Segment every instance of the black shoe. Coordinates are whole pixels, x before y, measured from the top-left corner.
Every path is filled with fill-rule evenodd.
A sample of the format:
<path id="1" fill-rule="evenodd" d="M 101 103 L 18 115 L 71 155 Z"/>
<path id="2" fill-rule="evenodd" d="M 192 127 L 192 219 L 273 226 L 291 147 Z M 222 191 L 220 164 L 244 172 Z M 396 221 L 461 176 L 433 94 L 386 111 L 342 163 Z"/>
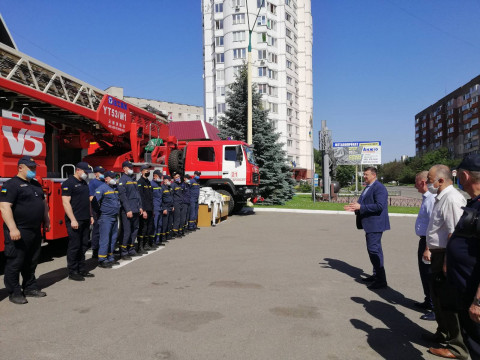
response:
<path id="1" fill-rule="evenodd" d="M 376 276 L 374 275 L 370 275 L 372 276 L 369 276 L 365 278 L 361 278 L 361 281 L 366 282 L 372 282 L 376 280 Z"/>
<path id="2" fill-rule="evenodd" d="M 166 240 L 172 240 L 172 236 L 170 235 L 169 234 L 166 238 Z"/>
<path id="3" fill-rule="evenodd" d="M 80 272 L 80 275 L 86 278 L 92 278 L 96 276 L 94 274 L 87 271 L 83 271 L 85 272 Z"/>
<path id="4" fill-rule="evenodd" d="M 111 263 L 106 261 L 101 261 L 103 262 L 99 262 L 98 266 L 99 268 L 103 268 L 108 269 L 112 267 L 112 264 Z"/>
<path id="5" fill-rule="evenodd" d="M 201 230 L 201 228 L 197 226 L 195 229 L 196 230 Z"/>
<path id="6" fill-rule="evenodd" d="M 125 255 L 120 258 L 123 260 L 132 260 L 132 257 L 128 255 Z M 134 255 L 131 256 L 140 256 L 136 254 Z"/>
<path id="7" fill-rule="evenodd" d="M 71 274 L 70 273 L 68 277 L 70 280 L 79 281 L 85 281 L 85 279 L 81 274 L 77 273 L 72 273 Z"/>
<path id="8" fill-rule="evenodd" d="M 28 303 L 28 302 L 24 295 L 20 293 L 21 294 L 11 294 L 9 295 L 9 299 L 12 303 L 17 304 L 24 304 Z"/>
<path id="9" fill-rule="evenodd" d="M 108 263 L 112 265 L 111 266 L 121 265 L 120 264 L 120 262 L 119 262 L 115 260 Z"/>
<path id="10" fill-rule="evenodd" d="M 424 340 L 437 343 L 444 343 L 448 340 L 442 334 L 437 332 L 437 333 L 432 334 L 430 333 L 425 333 L 421 334 L 421 338 Z"/>
<path id="11" fill-rule="evenodd" d="M 371 290 L 384 288 L 387 287 L 387 283 L 388 282 L 384 281 L 375 280 L 374 282 L 367 286 L 367 288 Z"/>
<path id="12" fill-rule="evenodd" d="M 153 249 L 147 244 L 148 245 L 145 245 L 143 249 L 145 252 Z"/>
<path id="13" fill-rule="evenodd" d="M 415 302 L 414 305 L 419 308 L 422 309 L 427 310 L 431 310 L 433 309 L 432 305 L 429 302 L 425 301 L 421 303 L 419 302 Z"/>
<path id="14" fill-rule="evenodd" d="M 27 297 L 44 297 L 47 295 L 46 292 L 41 291 L 37 289 L 33 289 L 35 290 L 24 290 L 24 296 Z"/>
<path id="15" fill-rule="evenodd" d="M 421 320 L 434 321 L 436 320 L 435 313 L 433 311 L 429 311 L 431 312 L 428 312 L 420 317 Z"/>

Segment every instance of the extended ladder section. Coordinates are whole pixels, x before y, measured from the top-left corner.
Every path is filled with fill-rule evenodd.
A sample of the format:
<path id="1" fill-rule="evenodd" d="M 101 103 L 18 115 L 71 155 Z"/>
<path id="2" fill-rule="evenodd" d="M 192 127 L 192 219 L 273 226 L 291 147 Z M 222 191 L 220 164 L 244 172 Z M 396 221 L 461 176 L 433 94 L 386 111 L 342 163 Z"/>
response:
<path id="1" fill-rule="evenodd" d="M 102 91 L 78 79 L 45 64 L 5 45 L 0 43 L 0 77 L 1 77 L 32 88 L 43 93 L 54 96 L 71 103 L 96 111 L 105 93 Z"/>

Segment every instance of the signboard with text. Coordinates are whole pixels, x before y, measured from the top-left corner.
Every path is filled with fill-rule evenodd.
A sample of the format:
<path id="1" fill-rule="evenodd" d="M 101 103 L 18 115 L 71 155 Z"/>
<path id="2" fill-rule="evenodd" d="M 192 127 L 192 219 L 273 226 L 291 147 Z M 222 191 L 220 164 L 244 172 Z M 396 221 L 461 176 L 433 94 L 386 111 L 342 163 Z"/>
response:
<path id="1" fill-rule="evenodd" d="M 363 141 L 361 142 L 333 142 L 333 152 L 337 165 L 377 165 L 381 164 L 381 141 Z"/>

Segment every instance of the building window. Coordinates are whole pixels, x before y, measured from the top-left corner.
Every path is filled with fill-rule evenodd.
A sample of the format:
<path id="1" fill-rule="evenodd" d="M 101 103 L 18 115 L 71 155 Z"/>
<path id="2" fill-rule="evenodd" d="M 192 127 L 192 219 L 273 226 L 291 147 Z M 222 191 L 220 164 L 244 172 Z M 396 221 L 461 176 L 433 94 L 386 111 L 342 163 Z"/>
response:
<path id="1" fill-rule="evenodd" d="M 223 29 L 223 20 L 216 20 L 215 22 L 215 26 L 217 30 Z"/>
<path id="2" fill-rule="evenodd" d="M 235 66 L 233 67 L 234 71 L 234 75 L 235 77 L 239 76 L 240 72 L 242 68 L 242 66 Z"/>
<path id="3" fill-rule="evenodd" d="M 268 29 L 276 31 L 277 29 L 277 22 L 274 20 L 269 19 L 267 22 L 267 27 Z"/>
<path id="4" fill-rule="evenodd" d="M 245 0 L 232 0 L 232 3 L 233 7 L 238 7 L 245 6 Z"/>
<path id="5" fill-rule="evenodd" d="M 291 22 L 291 16 L 287 11 L 285 14 L 285 20 L 289 22 Z"/>
<path id="6" fill-rule="evenodd" d="M 268 45 L 275 47 L 277 46 L 277 39 L 273 37 L 269 36 L 268 37 L 268 42 L 267 40 Z"/>
<path id="7" fill-rule="evenodd" d="M 266 42 L 267 40 L 267 33 L 265 32 L 262 32 L 258 33 L 258 41 L 259 43 Z"/>
<path id="8" fill-rule="evenodd" d="M 271 112 L 276 114 L 277 112 L 278 114 L 278 104 L 274 103 L 270 103 L 269 106 L 270 104 L 270 110 Z"/>
<path id="9" fill-rule="evenodd" d="M 292 101 L 293 97 L 292 93 L 288 91 L 287 92 L 287 100 Z"/>
<path id="10" fill-rule="evenodd" d="M 224 80 L 224 70 L 216 70 L 216 80 Z"/>
<path id="11" fill-rule="evenodd" d="M 234 31 L 233 34 L 233 41 L 244 41 L 246 37 L 245 35 L 245 31 Z"/>
<path id="12" fill-rule="evenodd" d="M 259 16 L 257 20 L 257 24 L 258 26 L 262 26 L 267 24 L 267 19 L 265 15 L 261 15 L 263 16 Z"/>
<path id="13" fill-rule="evenodd" d="M 216 54 L 216 62 L 219 63 L 224 63 L 224 53 L 220 53 Z"/>
<path id="14" fill-rule="evenodd" d="M 219 4 L 215 4 L 215 13 L 218 13 L 223 12 L 223 3 L 217 3 Z"/>
<path id="15" fill-rule="evenodd" d="M 265 2 L 267 1 L 263 0 L 257 0 L 257 8 L 265 7 Z"/>
<path id="16" fill-rule="evenodd" d="M 292 33 L 290 29 L 286 28 L 286 36 L 291 39 L 292 37 Z"/>
<path id="17" fill-rule="evenodd" d="M 291 108 L 287 108 L 287 115 L 291 117 L 293 114 L 293 110 Z"/>
<path id="18" fill-rule="evenodd" d="M 215 37 L 215 44 L 218 48 L 218 46 L 223 46 L 224 44 L 224 37 L 222 36 L 218 36 L 220 37 Z"/>
<path id="19" fill-rule="evenodd" d="M 198 161 L 213 162 L 215 161 L 215 152 L 213 147 L 199 147 L 198 150 Z"/>
<path id="20" fill-rule="evenodd" d="M 287 78 L 287 84 L 292 85 L 292 77 L 288 76 L 287 76 L 286 80 Z"/>
<path id="21" fill-rule="evenodd" d="M 293 145 L 293 140 L 288 139 L 287 141 L 287 145 L 288 147 L 292 147 Z"/>
<path id="22" fill-rule="evenodd" d="M 245 14 L 241 13 L 243 14 L 235 14 L 232 16 L 233 20 L 233 25 L 240 24 L 244 24 L 245 22 Z"/>
<path id="23" fill-rule="evenodd" d="M 268 86 L 268 95 L 271 96 L 277 97 L 278 95 L 278 88 L 273 86 Z"/>
<path id="24" fill-rule="evenodd" d="M 217 86 L 217 96 L 225 96 L 225 87 L 223 86 Z"/>
<path id="25" fill-rule="evenodd" d="M 259 67 L 258 70 L 258 76 L 261 77 L 267 76 L 267 67 Z"/>
<path id="26" fill-rule="evenodd" d="M 293 125 L 289 124 L 287 124 L 287 132 L 291 133 L 293 128 Z"/>
<path id="27" fill-rule="evenodd" d="M 288 60 L 286 60 L 286 66 L 288 69 L 292 69 L 292 61 Z"/>
<path id="28" fill-rule="evenodd" d="M 234 59 L 245 59 L 246 57 L 246 48 L 238 48 L 233 50 Z"/>
<path id="29" fill-rule="evenodd" d="M 288 6 L 290 6 L 290 0 L 285 0 L 285 4 Z"/>
<path id="30" fill-rule="evenodd" d="M 270 79 L 277 80 L 278 76 L 278 75 L 277 71 L 276 71 L 269 69 L 268 72 L 268 76 Z"/>
<path id="31" fill-rule="evenodd" d="M 265 50 L 258 50 L 258 60 L 263 60 L 267 58 L 267 51 Z"/>
<path id="32" fill-rule="evenodd" d="M 269 53 L 268 56 L 268 60 L 273 63 L 278 63 L 278 59 L 277 55 L 273 53 Z"/>
<path id="33" fill-rule="evenodd" d="M 286 52 L 290 54 L 292 54 L 292 48 L 291 46 L 287 44 L 286 47 Z"/>
<path id="34" fill-rule="evenodd" d="M 266 84 L 258 84 L 258 90 L 260 94 L 264 94 L 267 93 L 268 85 Z"/>
<path id="35" fill-rule="evenodd" d="M 269 3 L 267 6 L 268 10 L 273 14 L 276 14 L 276 5 Z"/>
<path id="36" fill-rule="evenodd" d="M 225 113 L 226 108 L 226 104 L 224 103 L 217 103 L 217 113 Z"/>

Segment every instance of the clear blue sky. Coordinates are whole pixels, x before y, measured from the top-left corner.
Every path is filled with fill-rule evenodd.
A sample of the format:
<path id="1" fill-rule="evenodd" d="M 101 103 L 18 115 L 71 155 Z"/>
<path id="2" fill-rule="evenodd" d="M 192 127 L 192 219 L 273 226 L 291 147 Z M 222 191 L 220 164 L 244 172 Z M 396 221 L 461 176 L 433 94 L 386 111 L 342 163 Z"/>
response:
<path id="1" fill-rule="evenodd" d="M 478 24 L 480 0 L 312 0 L 314 35 L 313 63 L 314 85 L 314 122 L 316 144 L 322 120 L 326 120 L 335 141 L 382 140 L 383 162 L 394 160 L 403 154 L 414 155 L 414 115 L 479 74 L 480 46 Z M 202 53 L 202 29 L 200 0 L 173 1 L 169 0 L 117 1 L 1 0 L 0 11 L 21 51 L 50 65 L 103 89 L 109 86 L 123 86 L 127 95 L 203 106 Z"/>

